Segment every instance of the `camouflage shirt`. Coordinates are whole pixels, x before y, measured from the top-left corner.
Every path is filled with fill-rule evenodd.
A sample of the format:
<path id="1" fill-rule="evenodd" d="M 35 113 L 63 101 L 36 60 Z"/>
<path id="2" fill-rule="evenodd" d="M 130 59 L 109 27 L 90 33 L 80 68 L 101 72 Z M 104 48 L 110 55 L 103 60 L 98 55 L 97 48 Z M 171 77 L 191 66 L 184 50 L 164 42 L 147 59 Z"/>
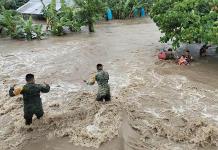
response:
<path id="1" fill-rule="evenodd" d="M 95 84 L 95 80 L 98 84 L 98 94 L 99 96 L 103 96 L 110 95 L 110 87 L 108 83 L 109 79 L 109 75 L 108 72 L 106 72 L 102 70 L 100 71 L 98 71 L 94 76 L 90 82 L 87 83 L 91 85 Z"/>
<path id="2" fill-rule="evenodd" d="M 24 87 L 16 88 L 12 87 L 9 92 L 9 94 L 11 97 L 16 96 L 22 94 L 23 96 L 24 107 L 24 111 L 29 111 L 33 110 L 42 109 L 42 104 L 40 96 L 41 91 L 43 93 L 48 93 L 50 91 L 50 87 L 49 85 L 45 85 L 29 83 L 23 86 Z"/>

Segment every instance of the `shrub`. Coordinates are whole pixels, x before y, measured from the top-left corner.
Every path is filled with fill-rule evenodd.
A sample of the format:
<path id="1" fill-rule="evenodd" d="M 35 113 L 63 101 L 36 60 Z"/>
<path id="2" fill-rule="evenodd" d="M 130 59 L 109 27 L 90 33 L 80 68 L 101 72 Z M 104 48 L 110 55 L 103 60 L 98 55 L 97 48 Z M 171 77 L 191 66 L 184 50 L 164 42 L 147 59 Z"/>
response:
<path id="1" fill-rule="evenodd" d="M 31 16 L 28 20 L 24 20 L 22 16 L 16 12 L 12 10 L 4 10 L 0 16 L 0 24 L 2 32 L 6 33 L 6 35 L 7 35 L 14 39 L 25 39 L 29 40 L 36 39 L 41 39 L 45 34 L 42 30 L 42 25 L 37 25 L 33 24 L 33 22 Z"/>

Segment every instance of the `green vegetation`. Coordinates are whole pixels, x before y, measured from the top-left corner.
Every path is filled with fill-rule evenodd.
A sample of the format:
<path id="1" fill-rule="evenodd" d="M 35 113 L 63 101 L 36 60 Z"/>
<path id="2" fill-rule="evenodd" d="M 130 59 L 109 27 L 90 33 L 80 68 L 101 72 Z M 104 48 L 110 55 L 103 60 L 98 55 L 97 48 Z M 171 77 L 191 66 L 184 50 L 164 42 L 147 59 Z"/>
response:
<path id="1" fill-rule="evenodd" d="M 42 0 L 41 1 L 44 7 L 43 12 L 47 22 L 47 26 L 46 29 L 54 35 L 60 36 L 65 34 L 67 30 L 68 31 L 75 32 L 79 32 L 82 26 L 88 26 L 90 32 L 94 32 L 94 23 L 98 20 L 102 18 L 107 9 L 107 8 L 111 8 L 116 19 L 122 19 L 133 16 L 133 13 L 135 9 L 148 6 L 150 0 L 119 0 L 121 1 L 113 0 L 75 0 L 75 6 L 68 6 L 65 4 L 65 0 L 61 0 L 61 9 L 58 11 L 56 11 L 56 0 L 51 0 L 51 4 L 45 7 Z M 27 20 L 23 19 L 22 15 L 12 11 L 27 2 L 29 0 L 0 0 L 1 7 L 0 8 L 0 35 L 4 34 L 13 38 L 17 39 L 24 38 L 28 40 L 36 39 L 40 39 L 44 36 L 44 32 L 42 32 L 42 25 L 34 25 L 31 17 Z"/>
<path id="2" fill-rule="evenodd" d="M 113 16 L 116 19 L 124 19 L 128 17 L 130 17 L 131 11 L 132 13 L 133 3 L 132 4 L 130 0 L 118 0 L 120 1 L 114 0 L 105 0 L 105 1 L 110 9 L 112 10 Z"/>
<path id="3" fill-rule="evenodd" d="M 60 36 L 65 34 L 65 29 L 67 29 L 73 32 L 77 32 L 80 31 L 81 26 L 85 24 L 83 22 L 80 18 L 77 13 L 78 13 L 78 9 L 77 9 L 73 7 L 67 7 L 64 1 L 64 0 L 61 1 L 61 6 L 62 4 L 60 11 L 57 12 L 55 8 L 56 8 L 56 0 L 52 0 L 50 5 L 44 10 L 44 14 L 47 20 L 47 30 L 50 29 L 51 33 L 55 35 Z"/>
<path id="4" fill-rule="evenodd" d="M 3 6 L 5 9 L 10 10 L 8 9 L 13 9 L 14 10 L 18 8 L 30 0 L 0 0 L 0 4 L 1 8 Z"/>
<path id="5" fill-rule="evenodd" d="M 107 2 L 107 6 L 112 10 L 113 16 L 116 19 L 123 19 L 133 17 L 133 14 L 134 10 L 138 9 L 139 8 L 146 8 L 144 9 L 148 10 L 150 3 L 151 5 L 152 0 L 118 0 L 120 1 L 116 0 L 103 0 L 106 4 Z"/>
<path id="6" fill-rule="evenodd" d="M 0 15 L 0 33 L 5 35 L 9 36 L 14 39 L 25 39 L 29 40 L 36 39 L 41 39 L 45 34 L 46 33 L 42 32 L 42 25 L 34 25 L 31 17 L 27 20 L 24 20 L 22 16 L 16 12 L 12 10 L 4 10 L 4 8 L 2 8 L 3 10 L 1 14 Z"/>
<path id="7" fill-rule="evenodd" d="M 62 5 L 61 10 L 57 12 L 55 9 L 56 7 L 56 0 L 52 0 L 51 4 L 48 7 L 44 9 L 44 13 L 47 20 L 47 29 L 50 29 L 51 33 L 55 35 L 64 35 L 65 33 L 65 29 L 75 32 L 80 31 L 80 27 L 85 25 L 89 27 L 89 32 L 94 32 L 94 23 L 98 20 L 103 17 L 105 12 L 106 12 L 107 7 L 112 9 L 113 14 L 115 19 L 125 19 L 125 18 L 133 16 L 133 14 L 134 10 L 140 8 L 144 7 L 148 10 L 150 4 L 154 1 L 150 0 L 140 0 L 142 1 L 134 0 L 119 0 L 121 1 L 113 0 L 75 0 L 76 6 L 72 7 L 66 6 L 64 2 L 64 0 L 61 0 Z"/>
<path id="8" fill-rule="evenodd" d="M 54 35 L 60 36 L 65 34 L 67 31 L 76 32 L 80 31 L 82 26 L 88 26 L 90 32 L 94 32 L 94 24 L 97 20 L 101 19 L 108 8 L 112 9 L 113 17 L 116 19 L 123 19 L 133 17 L 134 11 L 140 8 L 145 8 L 145 10 L 150 12 L 150 15 L 159 28 L 163 35 L 159 41 L 166 43 L 171 41 L 174 48 L 179 47 L 181 43 L 200 43 L 216 45 L 218 44 L 218 0 L 75 0 L 75 6 L 68 6 L 65 4 L 65 0 L 61 0 L 61 9 L 56 12 L 56 0 L 51 0 L 51 4 L 46 8 L 42 0 L 41 1 L 44 6 L 44 16 L 47 21 L 46 31 L 50 31 Z M 16 9 L 28 1 L 29 0 L 0 0 L 0 35 L 7 35 L 14 39 L 25 39 L 29 40 L 36 39 L 40 39 L 46 34 L 42 30 L 42 25 L 37 25 L 33 24 L 32 18 L 24 20 L 22 15 L 13 10 Z"/>
<path id="9" fill-rule="evenodd" d="M 8 36 L 14 39 L 24 39 L 29 40 L 38 39 L 42 39 L 45 35 L 45 34 L 42 30 L 42 25 L 38 25 L 34 24 L 33 23 L 31 16 L 29 19 L 25 20 L 24 20 L 22 15 L 16 12 L 15 9 L 16 9 L 21 6 L 29 0 L 0 0 L 0 6 L 1 4 L 0 11 L 0 35 L 7 36 Z"/>
<path id="10" fill-rule="evenodd" d="M 52 34 L 60 36 L 65 34 L 65 29 L 74 32 L 78 32 L 82 26 L 86 25 L 90 28 L 89 29 L 90 32 L 94 32 L 94 25 L 95 21 L 102 17 L 104 12 L 105 12 L 106 8 L 105 4 L 100 0 L 76 0 L 76 6 L 72 7 L 66 5 L 64 1 L 65 0 L 61 0 L 61 6 L 62 4 L 60 11 L 57 12 L 55 8 L 56 8 L 56 0 L 52 0 L 50 5 L 46 8 L 45 7 L 44 13 L 47 20 L 47 29 L 51 29 L 50 30 Z"/>
<path id="11" fill-rule="evenodd" d="M 161 42 L 165 42 L 171 41 L 174 48 L 179 47 L 180 43 L 199 43 L 214 44 L 214 45 L 218 44 L 218 0 L 158 0 L 154 4 L 150 13 L 150 14 L 154 21 L 157 25 L 162 33 L 164 33 L 163 37 L 161 37 Z"/>
<path id="12" fill-rule="evenodd" d="M 75 0 L 76 4 L 77 9 L 78 7 L 78 11 L 79 19 L 80 17 L 86 26 L 87 24 L 89 28 L 89 32 L 94 32 L 94 25 L 95 21 L 102 17 L 106 10 L 106 6 L 105 3 L 102 2 L 102 0 Z"/>

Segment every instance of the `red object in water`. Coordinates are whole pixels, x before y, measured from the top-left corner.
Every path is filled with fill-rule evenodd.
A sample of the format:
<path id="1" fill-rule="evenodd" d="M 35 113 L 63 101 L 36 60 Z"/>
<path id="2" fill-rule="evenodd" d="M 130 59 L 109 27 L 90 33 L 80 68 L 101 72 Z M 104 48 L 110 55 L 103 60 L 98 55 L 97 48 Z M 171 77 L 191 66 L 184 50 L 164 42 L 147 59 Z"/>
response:
<path id="1" fill-rule="evenodd" d="M 166 59 L 166 53 L 164 52 L 160 52 L 158 55 L 158 57 L 159 59 L 164 60 Z"/>

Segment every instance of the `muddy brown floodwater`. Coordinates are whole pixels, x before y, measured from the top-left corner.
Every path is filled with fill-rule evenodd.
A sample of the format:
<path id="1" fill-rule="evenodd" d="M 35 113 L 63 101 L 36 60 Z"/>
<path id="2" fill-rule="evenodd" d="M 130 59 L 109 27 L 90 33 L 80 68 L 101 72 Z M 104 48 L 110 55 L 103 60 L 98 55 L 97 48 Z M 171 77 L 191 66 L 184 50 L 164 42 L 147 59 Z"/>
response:
<path id="1" fill-rule="evenodd" d="M 98 148 L 102 150 L 152 150 L 156 149 L 163 150 L 218 150 L 218 65 L 217 56 L 213 49 L 209 49 L 210 56 L 203 59 L 196 58 L 191 66 L 178 66 L 171 62 L 162 62 L 157 60 L 156 56 L 157 52 L 163 45 L 158 42 L 161 34 L 153 22 L 147 18 L 142 20 L 120 21 L 114 21 L 107 23 L 98 24 L 96 28 L 97 33 L 91 34 L 84 32 L 63 37 L 53 37 L 45 40 L 28 42 L 24 41 L 15 41 L 8 39 L 0 39 L 0 125 L 0 150 L 93 150 Z M 21 97 L 9 98 L 7 93 L 10 86 L 15 83 L 19 85 L 25 84 L 24 78 L 26 73 L 34 73 L 38 83 L 47 82 L 51 85 L 51 93 L 42 95 L 45 117 L 41 120 L 34 119 L 32 127 L 34 131 L 28 132 L 23 119 L 23 106 Z M 95 102 L 96 85 L 92 87 L 85 85 L 82 81 L 95 72 L 96 63 L 103 63 L 110 76 L 110 83 L 112 91 L 112 102 L 105 104 Z M 194 55 L 198 46 L 190 46 Z"/>

